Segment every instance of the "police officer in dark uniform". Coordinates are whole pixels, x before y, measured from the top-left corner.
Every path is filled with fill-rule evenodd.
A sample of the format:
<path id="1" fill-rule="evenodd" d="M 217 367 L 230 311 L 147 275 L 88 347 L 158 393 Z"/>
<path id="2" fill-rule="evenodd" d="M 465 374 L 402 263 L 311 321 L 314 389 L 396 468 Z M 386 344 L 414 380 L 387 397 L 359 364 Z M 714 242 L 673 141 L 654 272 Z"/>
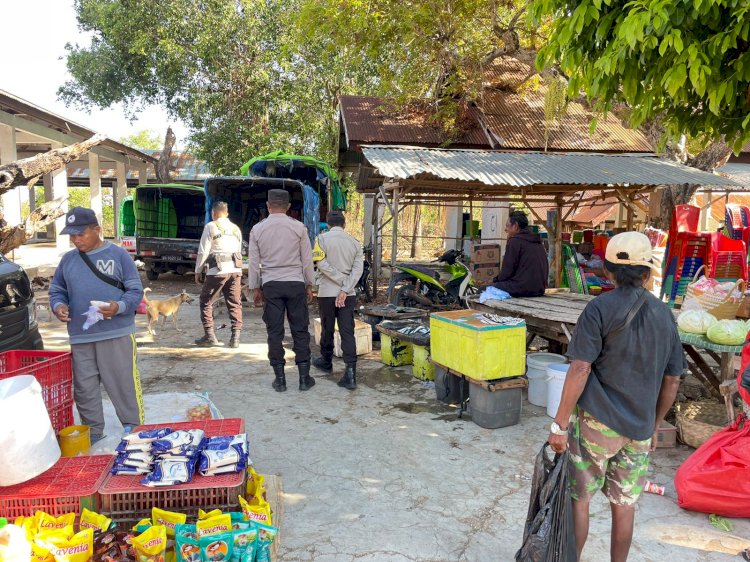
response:
<path id="1" fill-rule="evenodd" d="M 305 224 L 286 215 L 290 205 L 290 194 L 284 189 L 273 189 L 268 192 L 268 217 L 252 228 L 249 238 L 249 270 L 248 281 L 256 306 L 264 305 L 263 319 L 267 327 L 268 357 L 276 378 L 271 386 L 278 392 L 286 391 L 285 362 L 283 344 L 285 315 L 288 320 L 293 339 L 293 349 L 299 373 L 299 390 L 308 391 L 316 382 L 310 375 L 310 342 L 308 305 L 312 300 L 312 287 L 314 283 L 314 271 L 311 245 Z"/>

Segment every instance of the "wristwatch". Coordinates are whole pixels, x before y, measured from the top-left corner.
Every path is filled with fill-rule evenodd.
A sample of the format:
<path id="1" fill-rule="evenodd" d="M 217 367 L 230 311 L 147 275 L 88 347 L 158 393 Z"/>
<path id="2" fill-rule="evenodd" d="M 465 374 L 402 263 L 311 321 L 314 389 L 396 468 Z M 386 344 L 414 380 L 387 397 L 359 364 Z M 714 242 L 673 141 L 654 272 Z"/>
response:
<path id="1" fill-rule="evenodd" d="M 557 422 L 552 422 L 550 429 L 550 432 L 555 435 L 562 436 L 564 436 L 568 434 L 568 430 L 567 428 L 563 430 L 559 425 Z"/>

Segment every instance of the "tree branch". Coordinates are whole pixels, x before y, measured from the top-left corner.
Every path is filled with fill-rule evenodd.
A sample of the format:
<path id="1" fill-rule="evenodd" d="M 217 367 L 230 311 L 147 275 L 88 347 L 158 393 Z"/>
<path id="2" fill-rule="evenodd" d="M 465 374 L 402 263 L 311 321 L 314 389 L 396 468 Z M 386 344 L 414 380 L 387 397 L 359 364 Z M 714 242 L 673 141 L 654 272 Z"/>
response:
<path id="1" fill-rule="evenodd" d="M 19 247 L 34 236 L 35 233 L 44 229 L 58 218 L 65 214 L 61 207 L 66 198 L 61 198 L 48 202 L 35 209 L 21 225 L 0 229 L 0 253 L 6 254 Z"/>

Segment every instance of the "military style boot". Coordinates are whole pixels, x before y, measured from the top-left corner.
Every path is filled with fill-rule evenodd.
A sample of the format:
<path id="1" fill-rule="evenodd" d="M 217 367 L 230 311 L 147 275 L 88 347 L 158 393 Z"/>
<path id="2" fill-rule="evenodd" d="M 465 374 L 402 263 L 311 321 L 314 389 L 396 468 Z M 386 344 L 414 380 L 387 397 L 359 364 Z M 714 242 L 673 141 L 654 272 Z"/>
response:
<path id="1" fill-rule="evenodd" d="M 306 362 L 297 363 L 299 374 L 299 391 L 307 391 L 315 385 L 315 379 L 309 375 L 310 367 L 310 361 L 304 361 Z"/>
<path id="2" fill-rule="evenodd" d="M 348 390 L 354 390 L 357 388 L 356 381 L 356 364 L 347 364 L 342 378 L 338 381 L 337 385 Z"/>
<path id="3" fill-rule="evenodd" d="M 329 373 L 331 373 L 333 369 L 332 361 L 330 357 L 326 358 L 322 356 L 317 357 L 312 361 L 312 365 L 317 369 Z"/>
<path id="4" fill-rule="evenodd" d="M 238 330 L 232 330 L 230 339 L 229 344 L 228 344 L 230 348 L 238 348 L 240 344 L 240 336 L 241 332 Z"/>
<path id="5" fill-rule="evenodd" d="M 205 329 L 205 335 L 201 338 L 195 340 L 195 344 L 200 347 L 208 347 L 219 346 L 220 343 L 216 337 L 215 333 L 213 329 Z"/>
<path id="6" fill-rule="evenodd" d="M 274 371 L 275 376 L 275 380 L 273 381 L 272 386 L 277 392 L 284 392 L 287 390 L 285 377 L 284 366 L 283 364 L 279 365 L 273 365 L 272 367 Z"/>

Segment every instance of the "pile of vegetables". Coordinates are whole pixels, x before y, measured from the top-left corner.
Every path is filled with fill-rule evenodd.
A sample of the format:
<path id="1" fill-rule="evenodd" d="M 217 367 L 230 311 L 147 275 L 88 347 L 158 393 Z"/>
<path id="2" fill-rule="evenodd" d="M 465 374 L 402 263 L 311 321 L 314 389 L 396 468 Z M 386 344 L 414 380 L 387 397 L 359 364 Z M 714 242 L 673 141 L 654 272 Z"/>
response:
<path id="1" fill-rule="evenodd" d="M 696 334 L 705 335 L 709 341 L 723 345 L 730 345 L 734 346 L 743 344 L 750 329 L 750 322 L 746 322 L 741 320 L 718 320 L 711 314 L 703 310 L 692 309 L 683 311 L 679 316 L 677 320 L 679 329 L 684 332 Z"/>

